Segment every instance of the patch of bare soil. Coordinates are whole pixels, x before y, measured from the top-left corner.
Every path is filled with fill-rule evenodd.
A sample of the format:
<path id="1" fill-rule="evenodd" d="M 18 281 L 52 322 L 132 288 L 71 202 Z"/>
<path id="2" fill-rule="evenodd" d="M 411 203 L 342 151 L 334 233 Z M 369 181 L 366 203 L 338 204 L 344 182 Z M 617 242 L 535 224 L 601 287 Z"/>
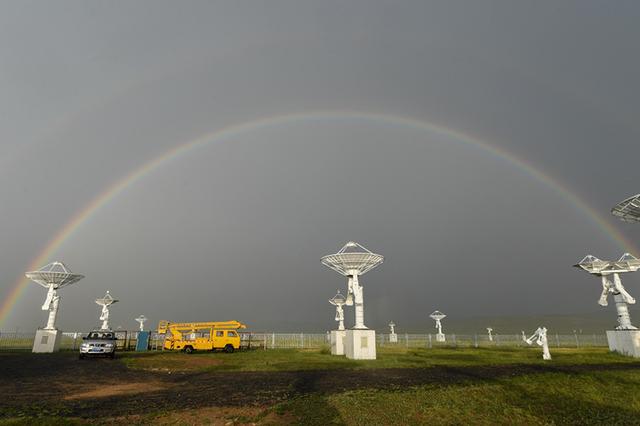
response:
<path id="1" fill-rule="evenodd" d="M 290 414 L 278 414 L 272 411 L 267 407 L 240 407 L 225 406 L 221 407 L 211 407 L 183 410 L 177 410 L 157 416 L 147 416 L 135 415 L 112 418 L 106 421 L 105 424 L 114 425 L 138 425 L 152 423 L 156 425 L 181 425 L 195 426 L 204 424 L 216 426 L 230 426 L 253 425 L 259 426 L 278 425 L 289 425 L 295 423 L 295 418 Z"/>
<path id="2" fill-rule="evenodd" d="M 167 385 L 156 381 L 147 381 L 145 382 L 124 383 L 114 384 L 104 384 L 96 386 L 92 389 L 76 393 L 68 394 L 63 397 L 64 400 L 70 400 L 92 398 L 99 398 L 123 395 L 130 395 L 161 390 L 167 388 Z"/>
<path id="3" fill-rule="evenodd" d="M 205 357 L 193 356 L 186 357 L 182 355 L 163 355 L 162 360 L 163 366 L 161 367 L 149 366 L 140 368 L 141 370 L 165 372 L 176 371 L 186 371 L 199 370 L 203 368 L 220 365 L 222 364 L 222 360 Z"/>

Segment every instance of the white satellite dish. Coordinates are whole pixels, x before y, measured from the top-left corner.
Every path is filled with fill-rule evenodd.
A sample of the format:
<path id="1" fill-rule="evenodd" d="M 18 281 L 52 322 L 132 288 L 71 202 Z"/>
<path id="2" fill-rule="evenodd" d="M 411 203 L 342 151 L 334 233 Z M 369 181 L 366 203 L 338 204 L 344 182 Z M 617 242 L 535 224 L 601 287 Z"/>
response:
<path id="1" fill-rule="evenodd" d="M 551 356 L 549 350 L 547 336 L 547 331 L 546 327 L 538 327 L 534 334 L 527 339 L 525 335 L 523 330 L 522 332 L 524 341 L 529 345 L 530 345 L 535 341 L 537 345 L 541 346 L 543 350 L 543 360 L 551 360 Z"/>
<path id="2" fill-rule="evenodd" d="M 47 295 L 44 303 L 41 308 L 44 311 L 49 311 L 49 315 L 45 330 L 55 330 L 55 325 L 59 304 L 60 297 L 58 295 L 58 290 L 62 288 L 75 283 L 84 278 L 84 275 L 74 273 L 70 272 L 66 266 L 61 262 L 56 261 L 48 264 L 39 270 L 25 273 L 26 277 L 47 289 Z"/>
<path id="3" fill-rule="evenodd" d="M 441 312 L 437 310 L 430 314 L 431 318 L 435 320 L 436 324 L 436 330 L 437 328 L 438 332 L 436 335 L 436 341 L 441 342 L 445 342 L 446 338 L 444 334 L 442 332 L 442 327 L 441 320 L 445 318 L 448 315 L 446 315 Z"/>
<path id="4" fill-rule="evenodd" d="M 589 274 L 601 277 L 602 285 L 603 289 L 598 303 L 602 306 L 608 306 L 608 295 L 613 293 L 618 316 L 618 323 L 617 330 L 636 330 L 637 328 L 631 324 L 628 307 L 628 304 L 635 304 L 635 300 L 626 290 L 622 284 L 620 277 L 620 273 L 636 272 L 640 267 L 640 260 L 626 252 L 616 261 L 608 261 L 599 259 L 593 255 L 588 255 L 574 266 L 588 272 Z"/>
<path id="5" fill-rule="evenodd" d="M 355 322 L 354 329 L 367 329 L 364 323 L 363 288 L 359 282 L 358 277 L 380 265 L 385 258 L 381 255 L 373 253 L 359 244 L 351 241 L 342 247 L 337 253 L 325 256 L 321 260 L 322 264 L 347 277 L 348 277 L 348 292 L 346 301 L 346 305 L 351 306 L 355 303 Z"/>
<path id="6" fill-rule="evenodd" d="M 138 316 L 140 317 L 135 318 L 135 322 L 136 320 L 139 324 L 139 329 L 140 331 L 144 331 L 144 324 L 148 319 L 143 315 Z"/>
<path id="7" fill-rule="evenodd" d="M 99 319 L 102 321 L 101 330 L 110 330 L 109 323 L 109 314 L 110 316 L 109 308 L 112 304 L 117 303 L 119 300 L 113 298 L 108 290 L 107 290 L 104 296 L 95 300 L 95 303 L 102 307 L 101 312 Z"/>
<path id="8" fill-rule="evenodd" d="M 376 359 L 376 344 L 375 331 L 369 329 L 365 326 L 364 319 L 363 287 L 359 283 L 359 276 L 379 266 L 383 261 L 383 256 L 373 253 L 357 243 L 350 241 L 341 248 L 337 253 L 325 256 L 321 260 L 322 264 L 347 277 L 348 291 L 345 304 L 349 306 L 355 305 L 355 324 L 353 328 L 345 331 L 344 346 L 344 354 L 351 359 Z"/>
<path id="9" fill-rule="evenodd" d="M 628 222 L 640 222 L 640 194 L 637 194 L 622 201 L 612 208 L 611 212 L 613 215 L 618 217 L 622 220 Z"/>
<path id="10" fill-rule="evenodd" d="M 345 330 L 344 323 L 344 311 L 343 307 L 346 303 L 346 299 L 344 295 L 341 294 L 340 290 L 338 290 L 336 295 L 331 299 L 329 299 L 329 303 L 336 307 L 336 311 L 335 320 L 339 323 L 338 328 L 339 332 Z"/>
<path id="11" fill-rule="evenodd" d="M 396 333 L 395 332 L 395 327 L 396 325 L 392 320 L 388 325 L 390 329 L 389 339 L 390 343 L 396 343 L 398 342 L 398 338 Z"/>
<path id="12" fill-rule="evenodd" d="M 47 295 L 41 309 L 49 312 L 47 323 L 44 329 L 38 329 L 35 336 L 33 348 L 33 352 L 38 353 L 48 353 L 58 351 L 62 334 L 56 329 L 56 320 L 59 307 L 60 297 L 57 290 L 75 283 L 81 280 L 85 276 L 70 272 L 68 268 L 61 262 L 52 262 L 36 271 L 30 271 L 25 274 L 27 278 L 47 289 Z"/>

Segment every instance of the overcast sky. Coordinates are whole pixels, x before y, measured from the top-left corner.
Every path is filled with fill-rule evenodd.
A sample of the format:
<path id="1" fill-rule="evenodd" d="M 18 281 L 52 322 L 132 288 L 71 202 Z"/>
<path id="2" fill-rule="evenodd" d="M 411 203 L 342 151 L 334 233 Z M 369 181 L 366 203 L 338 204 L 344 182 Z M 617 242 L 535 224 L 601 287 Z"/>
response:
<path id="1" fill-rule="evenodd" d="M 314 117 L 252 128 L 194 148 L 150 171 L 88 218 L 47 261 L 60 260 L 87 278 L 61 292 L 60 328 L 85 330 L 97 324 L 99 308 L 93 301 L 108 289 L 121 301 L 112 308 L 112 325 L 134 329 L 136 315 L 175 321 L 239 319 L 255 330 L 326 330 L 333 326 L 333 309 L 327 301 L 346 280 L 320 264 L 320 259 L 352 239 L 385 256 L 385 263 L 360 279 L 365 288 L 365 323 L 379 329 L 393 319 L 399 325 L 432 327 L 428 314 L 437 308 L 450 316 L 580 313 L 598 311 L 599 282 L 570 266 L 587 254 L 616 259 L 625 249 L 557 188 L 531 176 L 521 167 L 459 138 L 392 120 L 364 119 L 367 114 L 401 117 L 454 129 L 520 159 L 567 188 L 602 215 L 603 219 L 640 246 L 640 227 L 622 223 L 608 214 L 612 204 L 640 191 L 637 162 L 640 154 L 640 58 L 638 54 L 640 3 L 636 1 L 426 1 L 114 2 L 30 1 L 0 1 L 0 301 L 5 300 L 30 263 L 76 213 L 120 179 L 173 147 L 223 128 L 267 117 L 305 114 Z M 31 283 L 5 320 L 4 329 L 31 330 L 45 323 L 43 288 Z M 629 275 L 624 281 L 630 293 L 640 298 L 640 276 Z M 347 310 L 347 325 L 353 323 L 353 310 Z M 362 115 L 340 117 L 347 109 Z"/>

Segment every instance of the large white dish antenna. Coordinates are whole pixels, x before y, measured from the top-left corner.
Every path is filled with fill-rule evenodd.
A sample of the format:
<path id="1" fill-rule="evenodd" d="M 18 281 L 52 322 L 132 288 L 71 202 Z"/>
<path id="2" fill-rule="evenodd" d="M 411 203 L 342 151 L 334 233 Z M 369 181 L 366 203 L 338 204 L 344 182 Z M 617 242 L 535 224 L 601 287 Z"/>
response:
<path id="1" fill-rule="evenodd" d="M 629 222 L 640 222 L 640 194 L 637 194 L 622 201 L 612 208 L 611 213 L 624 221 Z"/>
<path id="2" fill-rule="evenodd" d="M 362 275 L 380 265 L 385 258 L 381 255 L 373 253 L 358 243 L 351 241 L 346 244 L 336 253 L 322 257 L 321 262 L 326 266 L 345 276 L 356 275 Z"/>
<path id="3" fill-rule="evenodd" d="M 56 261 L 46 265 L 39 270 L 27 272 L 25 274 L 27 278 L 43 287 L 48 289 L 47 295 L 44 303 L 41 308 L 45 311 L 49 310 L 49 314 L 45 330 L 55 330 L 55 325 L 59 304 L 60 297 L 57 293 L 59 289 L 75 283 L 84 278 L 84 275 L 73 273 L 61 262 Z"/>
<path id="4" fill-rule="evenodd" d="M 85 277 L 83 275 L 70 272 L 64 263 L 56 261 L 48 264 L 37 271 L 25 272 L 26 277 L 45 288 L 53 287 L 54 289 L 58 289 L 76 283 Z"/>
<path id="5" fill-rule="evenodd" d="M 358 277 L 380 265 L 385 258 L 381 255 L 373 253 L 358 243 L 350 241 L 341 248 L 337 253 L 328 255 L 321 258 L 321 263 L 344 276 L 348 277 L 348 292 L 346 301 L 346 305 L 350 306 L 355 304 L 355 322 L 354 329 L 367 329 L 364 323 L 363 288 L 359 283 Z"/>

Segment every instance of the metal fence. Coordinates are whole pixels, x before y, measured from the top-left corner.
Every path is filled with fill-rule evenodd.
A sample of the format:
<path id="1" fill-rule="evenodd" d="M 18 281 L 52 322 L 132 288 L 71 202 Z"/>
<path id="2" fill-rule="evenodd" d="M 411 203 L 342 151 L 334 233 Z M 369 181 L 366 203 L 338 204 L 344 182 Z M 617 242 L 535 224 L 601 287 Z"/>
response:
<path id="1" fill-rule="evenodd" d="M 377 333 L 376 338 L 376 343 L 379 348 L 424 348 L 447 347 L 473 347 L 477 348 L 498 347 L 518 347 L 527 346 L 520 334 L 499 335 L 495 333 L 491 342 L 486 334 L 477 334 L 473 335 L 465 334 L 446 334 L 446 342 L 437 342 L 434 334 L 397 334 L 397 342 L 391 343 L 388 334 Z M 251 349 L 317 349 L 330 346 L 330 333 L 274 333 L 241 333 L 241 347 Z M 568 335 L 548 334 L 548 342 L 551 347 L 578 348 L 583 347 L 608 347 L 607 339 L 605 334 L 574 334 Z M 0 332 L 0 351 L 31 351 L 35 333 L 9 332 Z M 136 346 L 138 331 L 116 331 L 118 350 L 134 350 Z M 62 332 L 60 350 L 78 350 L 83 337 L 87 333 L 73 332 Z M 152 332 L 150 337 L 149 350 L 163 350 L 164 335 Z"/>

